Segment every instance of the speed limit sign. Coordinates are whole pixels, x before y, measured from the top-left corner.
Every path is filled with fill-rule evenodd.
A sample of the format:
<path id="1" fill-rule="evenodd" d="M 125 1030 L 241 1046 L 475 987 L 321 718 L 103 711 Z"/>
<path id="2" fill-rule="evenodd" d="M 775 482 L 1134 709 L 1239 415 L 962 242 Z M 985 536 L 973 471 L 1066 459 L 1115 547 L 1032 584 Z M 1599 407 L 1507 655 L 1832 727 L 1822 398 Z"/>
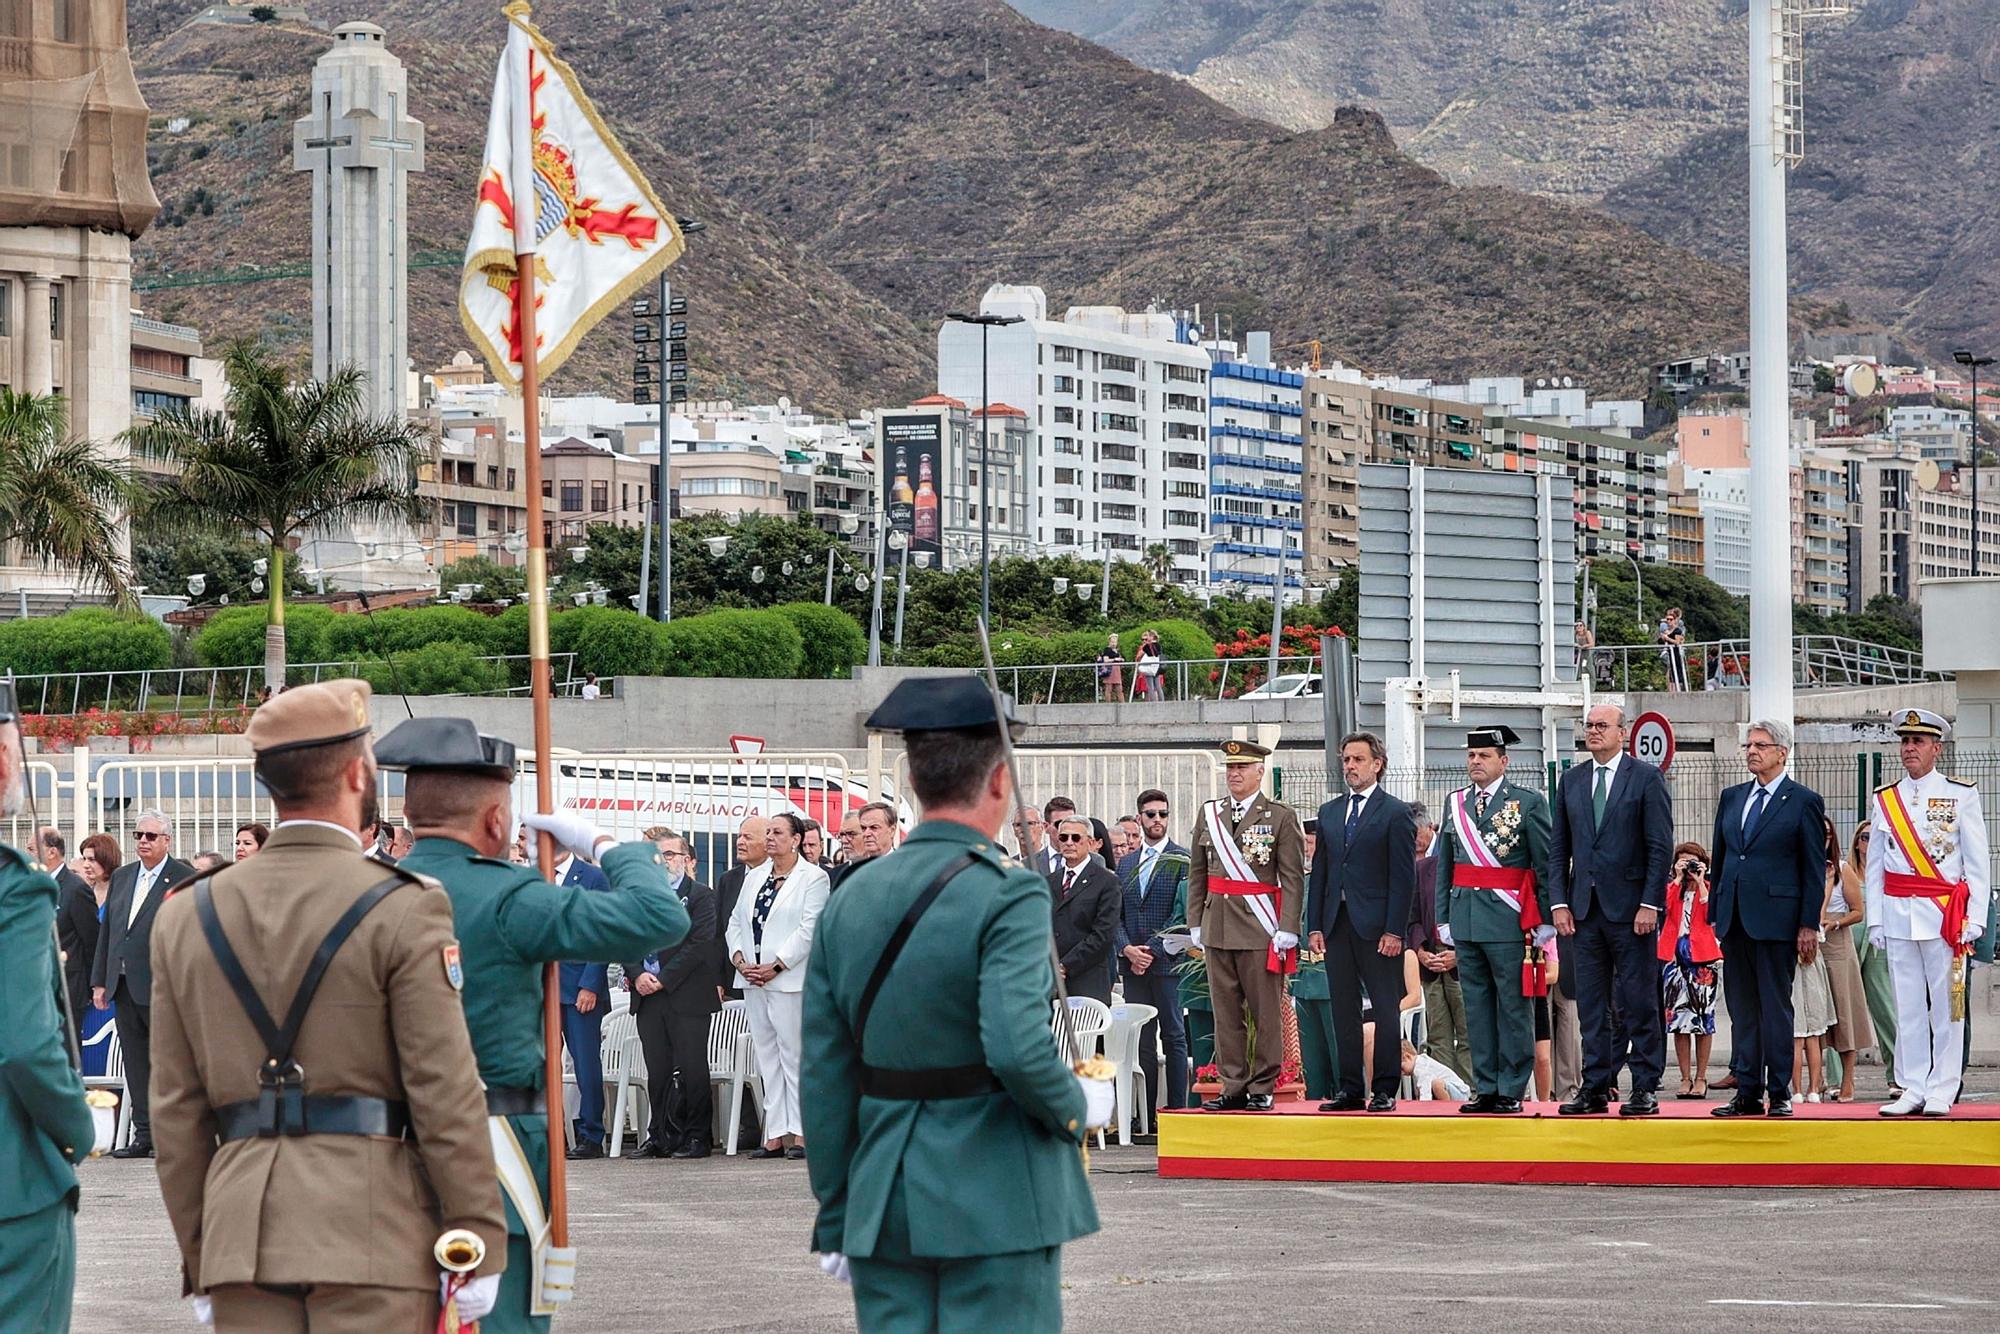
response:
<path id="1" fill-rule="evenodd" d="M 1628 746 L 1630 754 L 1636 759 L 1654 765 L 1664 773 L 1669 767 L 1675 755 L 1675 740 L 1672 726 L 1665 716 L 1657 712 L 1646 712 L 1636 720 L 1631 731 Z"/>

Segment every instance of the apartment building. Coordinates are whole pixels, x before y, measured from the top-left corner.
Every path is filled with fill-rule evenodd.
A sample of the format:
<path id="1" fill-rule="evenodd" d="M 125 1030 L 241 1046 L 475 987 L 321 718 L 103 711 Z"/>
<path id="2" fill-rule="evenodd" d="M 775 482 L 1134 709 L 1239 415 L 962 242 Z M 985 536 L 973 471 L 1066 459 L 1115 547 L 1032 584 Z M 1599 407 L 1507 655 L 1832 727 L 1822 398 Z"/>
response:
<path id="1" fill-rule="evenodd" d="M 1301 588 L 1299 557 L 1304 537 L 1304 374 L 1272 365 L 1269 333 L 1250 333 L 1242 350 L 1227 340 L 1204 345 L 1211 356 L 1209 410 L 1209 583 L 1216 588 L 1273 587 L 1282 567 L 1286 589 Z"/>
<path id="2" fill-rule="evenodd" d="M 1028 517 L 1025 538 L 1036 550 L 1139 560 L 1154 542 L 1169 548 L 1169 578 L 1192 587 L 1207 577 L 1203 548 L 1210 511 L 1210 357 L 1202 348 L 1182 341 L 1181 325 L 1172 315 L 1106 306 L 1074 307 L 1052 320 L 1040 287 L 995 285 L 981 298 L 981 314 L 1018 317 L 1018 324 L 984 328 L 948 321 L 938 329 L 939 394 L 964 404 L 1011 405 L 1020 411 L 1023 451 L 1015 461 L 996 422 L 988 451 L 1004 455 L 992 463 L 989 487 Z M 967 523 L 977 527 L 968 496 Z M 988 525 L 1000 518 L 998 501 Z"/>
<path id="3" fill-rule="evenodd" d="M 1682 476 L 1703 523 L 1703 574 L 1732 594 L 1747 597 L 1750 586 L 1750 534 L 1749 481 L 1748 468 L 1714 469 L 1684 467 Z"/>
<path id="4" fill-rule="evenodd" d="M 430 507 L 427 522 L 418 528 L 417 539 L 432 548 L 434 566 L 440 568 L 456 560 L 478 556 L 506 565 L 521 565 L 527 509 L 521 483 L 525 444 L 519 435 L 509 433 L 504 418 L 461 416 L 433 421 L 432 459 L 418 467 L 418 491 Z"/>
<path id="5" fill-rule="evenodd" d="M 1850 503 L 1849 459 L 1838 453 L 1804 450 L 1798 454 L 1790 470 L 1793 567 L 1792 593 L 1794 603 L 1825 615 L 1848 610 L 1850 603 L 1849 571 L 1850 529 L 1859 519 Z"/>

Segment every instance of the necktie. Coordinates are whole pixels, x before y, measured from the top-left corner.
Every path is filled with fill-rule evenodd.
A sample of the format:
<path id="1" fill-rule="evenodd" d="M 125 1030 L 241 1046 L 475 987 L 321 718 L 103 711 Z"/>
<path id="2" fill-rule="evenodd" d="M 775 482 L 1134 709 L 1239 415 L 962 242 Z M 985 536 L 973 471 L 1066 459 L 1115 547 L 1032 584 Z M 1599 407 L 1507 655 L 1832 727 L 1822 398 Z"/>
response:
<path id="1" fill-rule="evenodd" d="M 1484 820 L 1487 809 L 1488 801 L 1488 795 L 1485 791 L 1481 791 L 1475 801 L 1475 819 Z"/>
<path id="2" fill-rule="evenodd" d="M 1359 793 L 1351 795 L 1350 808 L 1345 822 L 1344 833 L 1344 840 L 1351 841 L 1357 827 L 1363 803 L 1363 798 Z"/>
<path id="3" fill-rule="evenodd" d="M 1607 781 L 1609 770 L 1600 764 L 1596 769 L 1592 797 L 1593 827 L 1601 829 L 1607 798 Z"/>
<path id="4" fill-rule="evenodd" d="M 1760 786 L 1757 791 L 1748 810 L 1743 827 L 1745 834 L 1754 831 L 1760 821 L 1766 807 L 1769 790 Z"/>
<path id="5" fill-rule="evenodd" d="M 1066 872 L 1063 884 L 1063 894 L 1066 898 L 1073 890 L 1077 877 L 1078 872 L 1074 867 Z"/>
<path id="6" fill-rule="evenodd" d="M 1137 872 L 1138 889 L 1142 903 L 1146 895 L 1157 851 L 1149 845 L 1142 850 Z"/>

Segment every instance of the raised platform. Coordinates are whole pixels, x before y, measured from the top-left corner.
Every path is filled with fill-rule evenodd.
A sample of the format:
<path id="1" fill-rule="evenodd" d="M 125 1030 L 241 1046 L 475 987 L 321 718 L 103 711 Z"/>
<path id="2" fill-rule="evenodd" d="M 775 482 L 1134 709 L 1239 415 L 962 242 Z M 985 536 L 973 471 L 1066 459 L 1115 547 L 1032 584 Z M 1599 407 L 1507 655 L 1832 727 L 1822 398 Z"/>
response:
<path id="1" fill-rule="evenodd" d="M 1159 1170 L 1161 1177 L 1309 1181 L 1696 1186 L 1925 1187 L 2000 1189 L 2000 1106 L 1959 1105 L 1948 1118 L 1882 1119 L 1875 1104 L 1797 1104 L 1793 1119 L 1721 1119 L 1709 1114 L 1718 1103 L 1668 1100 L 1657 1118 L 1560 1117 L 1554 1103 L 1531 1103 L 1520 1116 L 1460 1115 L 1456 1103 L 1402 1102 L 1395 1114 L 1320 1114 L 1312 1102 L 1288 1103 L 1270 1113 L 1163 1112 L 1159 1119 Z"/>

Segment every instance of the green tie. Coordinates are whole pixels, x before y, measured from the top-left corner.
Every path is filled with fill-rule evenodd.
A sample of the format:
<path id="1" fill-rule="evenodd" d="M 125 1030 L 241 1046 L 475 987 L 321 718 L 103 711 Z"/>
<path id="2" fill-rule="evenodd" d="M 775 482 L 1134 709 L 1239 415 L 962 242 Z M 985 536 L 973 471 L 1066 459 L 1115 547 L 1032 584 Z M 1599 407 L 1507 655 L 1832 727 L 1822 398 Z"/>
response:
<path id="1" fill-rule="evenodd" d="M 1601 830 L 1607 797 L 1607 769 L 1600 764 L 1596 769 L 1592 798 L 1593 826 Z"/>

